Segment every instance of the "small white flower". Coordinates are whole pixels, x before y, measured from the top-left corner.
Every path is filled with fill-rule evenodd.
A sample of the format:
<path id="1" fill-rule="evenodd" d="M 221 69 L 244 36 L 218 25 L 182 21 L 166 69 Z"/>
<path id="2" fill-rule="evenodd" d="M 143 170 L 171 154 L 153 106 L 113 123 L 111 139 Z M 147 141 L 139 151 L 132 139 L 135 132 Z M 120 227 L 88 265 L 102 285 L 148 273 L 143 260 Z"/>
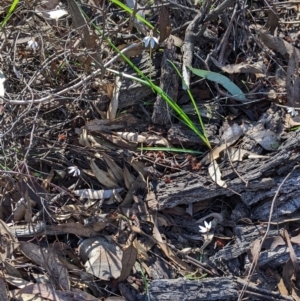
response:
<path id="1" fill-rule="evenodd" d="M 68 14 L 68 12 L 66 10 L 62 9 L 55 9 L 55 10 L 44 12 L 44 15 L 49 18 L 52 19 L 57 20 L 63 16 Z"/>
<path id="2" fill-rule="evenodd" d="M 298 113 L 295 109 L 295 108 L 292 107 L 288 107 L 287 110 L 287 112 L 291 114 L 292 118 L 293 117 L 298 115 Z"/>
<path id="3" fill-rule="evenodd" d="M 155 46 L 155 44 L 158 44 L 158 39 L 155 37 L 151 36 L 147 36 L 142 40 L 145 45 L 146 49 L 150 43 L 150 47 L 152 50 Z"/>
<path id="4" fill-rule="evenodd" d="M 199 228 L 199 232 L 204 233 L 210 232 L 211 228 L 211 222 L 207 223 L 205 220 L 204 223 L 205 227 L 201 226 L 199 226 L 200 230 Z"/>
<path id="5" fill-rule="evenodd" d="M 38 44 L 35 40 L 31 39 L 33 40 L 29 40 L 27 43 L 27 47 L 29 48 L 32 48 L 34 50 L 38 48 Z"/>
<path id="6" fill-rule="evenodd" d="M 80 171 L 78 167 L 76 166 L 70 166 L 72 167 L 68 167 L 68 171 L 69 169 L 68 173 L 71 174 L 73 173 L 73 177 L 79 176 L 80 175 Z"/>

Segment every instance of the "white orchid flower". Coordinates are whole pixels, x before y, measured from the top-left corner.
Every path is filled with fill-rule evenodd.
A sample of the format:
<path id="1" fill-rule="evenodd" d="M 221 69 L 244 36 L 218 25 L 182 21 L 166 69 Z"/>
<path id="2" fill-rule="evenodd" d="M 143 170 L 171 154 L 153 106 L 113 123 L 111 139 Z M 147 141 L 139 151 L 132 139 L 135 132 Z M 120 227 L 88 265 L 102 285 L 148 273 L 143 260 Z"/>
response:
<path id="1" fill-rule="evenodd" d="M 79 176 L 80 175 L 80 171 L 78 167 L 76 166 L 70 166 L 72 167 L 68 167 L 68 171 L 69 169 L 68 173 L 71 174 L 73 173 L 73 177 Z"/>
<path id="2" fill-rule="evenodd" d="M 68 14 L 68 12 L 66 10 L 62 9 L 56 9 L 51 11 L 46 11 L 45 10 L 44 15 L 47 17 L 54 20 L 57 20 L 63 16 Z"/>
<path id="3" fill-rule="evenodd" d="M 290 107 L 288 107 L 287 110 L 288 114 L 289 112 L 292 117 L 299 115 L 298 114 L 298 112 L 294 109 L 296 108 Z"/>
<path id="4" fill-rule="evenodd" d="M 151 36 L 147 36 L 142 40 L 145 45 L 146 49 L 147 48 L 149 44 L 151 49 L 152 49 L 156 46 L 155 45 L 159 43 L 159 42 L 157 38 L 150 35 Z"/>
<path id="5" fill-rule="evenodd" d="M 201 226 L 199 226 L 199 232 L 204 233 L 210 232 L 211 228 L 211 222 L 207 223 L 205 220 L 204 223 L 205 227 Z"/>
<path id="6" fill-rule="evenodd" d="M 28 48 L 32 48 L 34 50 L 38 48 L 38 43 L 34 40 L 32 39 L 27 42 L 27 46 Z"/>

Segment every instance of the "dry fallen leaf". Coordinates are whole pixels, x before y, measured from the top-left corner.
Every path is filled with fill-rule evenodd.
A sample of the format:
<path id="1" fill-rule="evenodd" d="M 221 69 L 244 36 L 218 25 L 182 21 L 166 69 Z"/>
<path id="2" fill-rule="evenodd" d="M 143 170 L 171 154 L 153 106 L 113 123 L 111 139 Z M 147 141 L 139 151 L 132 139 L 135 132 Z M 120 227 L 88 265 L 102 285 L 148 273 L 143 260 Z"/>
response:
<path id="1" fill-rule="evenodd" d="M 107 190 L 102 190 L 86 189 L 82 189 L 80 190 L 74 190 L 73 193 L 78 196 L 82 198 L 95 199 L 105 199 L 109 198 L 113 196 L 113 191 L 115 191 L 111 189 Z M 117 192 L 121 192 L 123 189 L 121 188 L 115 189 Z"/>
<path id="2" fill-rule="evenodd" d="M 265 75 L 266 73 L 266 68 L 262 60 L 255 63 L 251 64 L 247 63 L 234 64 L 230 65 L 223 65 L 221 64 L 215 59 L 211 56 L 210 58 L 217 67 L 226 72 L 230 74 L 239 73 L 246 73 L 261 74 Z"/>
<path id="3" fill-rule="evenodd" d="M 97 236 L 83 240 L 79 247 L 79 254 L 82 260 L 85 264 L 86 271 L 103 280 L 107 281 L 111 279 L 116 279 L 120 277 L 122 268 L 122 260 L 123 252 L 120 247 L 113 242 L 114 241 L 109 241 L 105 238 L 101 236 Z"/>
<path id="4" fill-rule="evenodd" d="M 90 162 L 90 166 L 95 176 L 99 182 L 101 184 L 106 187 L 111 188 L 117 188 L 118 186 L 117 182 L 113 180 L 107 172 L 100 169 L 92 159 Z"/>
<path id="5" fill-rule="evenodd" d="M 108 111 L 107 112 L 107 119 L 111 120 L 115 120 L 119 102 L 119 96 L 121 88 L 122 82 L 120 76 L 116 76 L 115 79 L 114 88 L 111 100 Z"/>
<path id="6" fill-rule="evenodd" d="M 115 133 L 123 139 L 132 143 L 146 143 L 146 137 L 142 135 L 132 132 L 117 132 Z"/>
<path id="7" fill-rule="evenodd" d="M 50 279 L 54 282 L 56 286 L 64 290 L 70 290 L 69 276 L 66 268 L 62 264 L 58 258 L 56 253 L 49 249 L 47 250 L 41 250 L 41 248 L 34 244 L 27 242 L 20 242 L 20 249 L 24 255 L 36 263 L 44 268 L 50 274 Z"/>
<path id="8" fill-rule="evenodd" d="M 135 178 L 125 165 L 124 166 L 124 180 L 126 188 L 129 189 L 134 182 L 135 182 Z"/>
<path id="9" fill-rule="evenodd" d="M 5 277 L 5 280 L 2 278 L 0 278 L 0 300 L 3 301 L 8 301 L 11 299 L 8 297 L 7 290 L 7 285 L 5 281 L 7 281 L 10 282 L 7 279 L 7 277 Z"/>
<path id="10" fill-rule="evenodd" d="M 108 167 L 111 171 L 116 182 L 120 183 L 120 185 L 123 181 L 123 172 L 122 168 L 121 168 L 116 164 L 115 160 L 112 160 L 111 157 L 104 153 L 103 152 L 103 156 L 104 160 L 108 166 Z"/>
<path id="11" fill-rule="evenodd" d="M 131 245 L 124 250 L 123 249 L 122 265 L 122 269 L 121 274 L 118 280 L 119 282 L 124 281 L 126 281 L 128 276 L 129 276 L 137 258 L 137 255 L 138 253 L 135 247 L 131 244 Z"/>
<path id="12" fill-rule="evenodd" d="M 214 182 L 215 182 L 220 186 L 226 188 L 227 186 L 226 182 L 221 179 L 222 176 L 221 173 L 218 163 L 214 160 L 215 161 L 212 161 L 208 168 L 209 175 L 210 175 Z"/>
<path id="13" fill-rule="evenodd" d="M 280 136 L 269 130 L 265 130 L 261 131 L 257 131 L 253 133 L 249 134 L 249 137 L 253 139 L 265 149 L 271 151 L 277 150 L 280 145 Z"/>

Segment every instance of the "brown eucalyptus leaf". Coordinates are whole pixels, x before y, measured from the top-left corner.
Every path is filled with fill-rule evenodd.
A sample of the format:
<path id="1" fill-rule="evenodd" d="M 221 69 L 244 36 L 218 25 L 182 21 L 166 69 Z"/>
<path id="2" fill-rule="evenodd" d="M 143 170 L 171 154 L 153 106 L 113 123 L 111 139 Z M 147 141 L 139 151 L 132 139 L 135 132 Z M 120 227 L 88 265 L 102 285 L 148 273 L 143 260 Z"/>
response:
<path id="1" fill-rule="evenodd" d="M 119 246 L 114 243 L 113 241 L 109 241 L 105 238 L 101 236 L 96 236 L 91 238 L 86 239 L 80 244 L 79 249 L 79 254 L 81 258 L 85 264 L 86 271 L 103 280 L 107 281 L 111 279 L 115 279 L 119 278 L 121 273 L 122 267 L 122 259 L 123 253 Z"/>
<path id="2" fill-rule="evenodd" d="M 284 39 L 278 36 L 273 36 L 269 34 L 268 33 L 265 29 L 255 29 L 258 31 L 259 37 L 264 44 L 271 49 L 275 51 L 280 53 L 283 56 L 287 58 L 291 58 L 290 57 L 293 53 L 293 51 L 295 51 L 299 61 L 300 59 L 300 50 L 284 40 Z"/>
<path id="3" fill-rule="evenodd" d="M 80 135 L 79 140 L 80 145 L 88 147 L 91 147 L 91 143 L 90 145 L 88 138 L 88 133 L 86 129 L 82 129 L 82 131 Z"/>
<path id="4" fill-rule="evenodd" d="M 134 151 L 136 151 L 136 145 L 132 143 L 126 141 L 115 135 L 103 133 L 99 133 L 100 135 L 109 141 L 114 144 L 118 147 L 128 149 Z"/>
<path id="5" fill-rule="evenodd" d="M 122 265 L 122 269 L 121 274 L 118 280 L 119 282 L 127 280 L 127 278 L 130 274 L 133 267 L 136 261 L 138 252 L 137 251 L 135 247 L 131 244 L 129 247 L 124 250 L 123 249 Z"/>
<path id="6" fill-rule="evenodd" d="M 103 153 L 103 156 L 104 160 L 108 166 L 114 176 L 115 180 L 119 183 L 122 183 L 123 181 L 123 172 L 122 168 L 119 167 L 114 160 L 110 159 L 112 158 L 107 155 L 108 154 Z"/>
<path id="7" fill-rule="evenodd" d="M 236 148 L 230 147 L 226 150 L 227 152 L 227 154 L 232 162 L 238 161 L 242 161 L 247 158 L 252 158 L 254 159 L 259 158 L 264 159 L 271 158 L 268 156 L 259 155 L 257 154 L 240 148 Z"/>
<path id="8" fill-rule="evenodd" d="M 147 140 L 145 136 L 143 135 L 132 132 L 117 132 L 115 133 L 123 139 L 132 143 L 146 143 Z"/>
<path id="9" fill-rule="evenodd" d="M 101 184 L 106 187 L 111 188 L 117 188 L 118 186 L 117 182 L 112 179 L 107 172 L 100 169 L 96 164 L 94 160 L 91 160 L 90 162 L 90 166 L 95 176 L 99 182 Z"/>
<path id="10" fill-rule="evenodd" d="M 22 288 L 28 285 L 29 283 L 30 285 L 30 282 L 23 279 L 19 277 L 16 277 L 5 274 L 5 281 L 6 281 L 10 284 L 16 287 L 21 288 Z M 0 284 L 0 290 L 1 288 L 1 282 Z M 0 301 L 2 300 L 0 295 Z M 1 278 L 0 278 L 1 281 L 3 279 Z"/>
<path id="11" fill-rule="evenodd" d="M 274 272 L 277 283 L 277 286 L 280 293 L 285 296 L 289 296 L 287 295 L 289 294 L 287 289 L 284 283 L 283 279 L 276 270 L 274 271 L 272 272 Z"/>
<path id="12" fill-rule="evenodd" d="M 6 276 L 4 280 L 1 276 L 0 281 L 0 300 L 3 301 L 9 301 L 10 299 L 7 293 L 7 285 L 5 281 L 7 281 Z"/>
<path id="13" fill-rule="evenodd" d="M 209 174 L 213 181 L 219 185 L 220 186 L 226 188 L 224 187 L 228 187 L 227 186 L 226 182 L 221 179 L 222 176 L 221 173 L 218 163 L 214 160 L 215 161 L 212 161 L 208 168 L 208 170 Z"/>
<path id="14" fill-rule="evenodd" d="M 39 265 L 46 269 L 50 276 L 50 278 L 56 285 L 62 289 L 66 290 L 70 289 L 69 277 L 67 269 L 65 268 L 59 260 L 56 253 L 51 250 L 46 250 L 42 251 L 41 248 L 34 244 L 27 242 L 20 242 L 20 249 L 24 255 Z"/>
<path id="15" fill-rule="evenodd" d="M 116 76 L 115 79 L 114 88 L 111 100 L 107 113 L 107 119 L 111 120 L 115 120 L 116 119 L 116 115 L 118 108 L 119 100 L 119 96 L 121 88 L 122 82 L 120 76 Z"/>
<path id="16" fill-rule="evenodd" d="M 220 157 L 220 153 L 226 149 L 227 147 L 228 146 L 224 143 L 220 145 L 211 150 L 208 154 L 205 155 L 201 161 L 201 163 L 206 165 L 211 163 L 213 161 L 219 158 Z"/>
<path id="17" fill-rule="evenodd" d="M 124 168 L 124 180 L 126 188 L 129 189 L 134 182 L 135 182 L 135 178 L 125 165 Z"/>
<path id="18" fill-rule="evenodd" d="M 19 296 L 17 295 L 31 294 L 35 296 L 34 299 L 29 299 L 32 300 L 36 300 L 37 295 L 39 295 L 44 298 L 48 300 L 55 301 L 69 301 L 73 300 L 80 301 L 99 301 L 99 299 L 94 297 L 91 295 L 87 293 L 82 290 L 79 290 L 75 288 L 72 288 L 72 291 L 62 291 L 53 289 L 50 285 L 38 283 L 34 284 L 30 284 L 24 288 L 20 289 L 16 295 Z"/>

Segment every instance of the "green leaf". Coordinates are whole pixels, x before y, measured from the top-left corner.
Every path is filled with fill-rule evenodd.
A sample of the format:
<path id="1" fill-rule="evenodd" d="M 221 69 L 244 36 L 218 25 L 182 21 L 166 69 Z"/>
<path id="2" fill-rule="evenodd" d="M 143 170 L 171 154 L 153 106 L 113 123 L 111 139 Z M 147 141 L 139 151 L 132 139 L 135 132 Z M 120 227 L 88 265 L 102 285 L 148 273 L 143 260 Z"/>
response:
<path id="1" fill-rule="evenodd" d="M 201 77 L 215 82 L 222 85 L 227 91 L 233 95 L 233 96 L 241 101 L 247 101 L 247 100 L 242 90 L 237 86 L 229 79 L 225 76 L 218 73 L 199 69 L 193 68 L 189 68 L 192 73 Z"/>
<path id="2" fill-rule="evenodd" d="M 19 0 L 14 0 L 11 6 L 10 7 L 8 12 L 4 19 L 0 24 L 0 27 L 3 28 L 15 10 L 17 5 L 19 2 Z"/>

